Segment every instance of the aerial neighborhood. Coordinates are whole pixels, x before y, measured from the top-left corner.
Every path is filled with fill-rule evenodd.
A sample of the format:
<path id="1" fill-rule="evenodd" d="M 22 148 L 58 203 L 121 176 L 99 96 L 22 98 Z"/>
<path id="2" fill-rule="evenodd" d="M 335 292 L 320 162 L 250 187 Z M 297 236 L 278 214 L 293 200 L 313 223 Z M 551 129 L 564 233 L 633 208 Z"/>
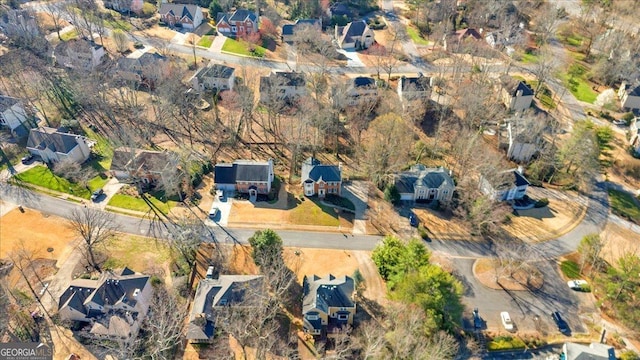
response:
<path id="1" fill-rule="evenodd" d="M 575 0 L 571 1 L 255 0 L 148 1 L 144 0 L 64 1 L 0 1 L 0 358 L 23 359 L 467 359 L 640 360 L 640 74 L 640 29 L 635 1 Z"/>

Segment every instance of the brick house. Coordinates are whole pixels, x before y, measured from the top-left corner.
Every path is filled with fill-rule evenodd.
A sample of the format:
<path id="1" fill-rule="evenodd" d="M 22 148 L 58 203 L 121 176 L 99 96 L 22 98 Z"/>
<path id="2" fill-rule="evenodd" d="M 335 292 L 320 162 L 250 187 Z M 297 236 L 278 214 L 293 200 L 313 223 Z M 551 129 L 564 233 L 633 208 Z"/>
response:
<path id="1" fill-rule="evenodd" d="M 274 177 L 273 160 L 271 159 L 263 162 L 247 160 L 237 160 L 230 164 L 226 163 L 215 164 L 214 177 L 216 188 L 222 190 L 248 194 L 251 198 L 255 198 L 258 194 L 263 195 L 269 194 Z"/>
<path id="2" fill-rule="evenodd" d="M 159 10 L 160 17 L 162 22 L 170 26 L 179 26 L 190 29 L 195 29 L 203 22 L 203 14 L 200 7 L 196 5 L 185 4 L 163 3 Z"/>
<path id="3" fill-rule="evenodd" d="M 312 157 L 310 157 L 302 163 L 301 180 L 305 196 L 313 196 L 324 197 L 328 194 L 341 195 L 341 187 L 342 183 L 341 176 L 341 165 L 324 165 L 319 161 Z"/>
<path id="4" fill-rule="evenodd" d="M 226 37 L 235 38 L 242 38 L 248 35 L 258 33 L 259 17 L 256 13 L 245 9 L 239 9 L 231 13 L 218 13 L 216 21 L 218 33 Z"/>

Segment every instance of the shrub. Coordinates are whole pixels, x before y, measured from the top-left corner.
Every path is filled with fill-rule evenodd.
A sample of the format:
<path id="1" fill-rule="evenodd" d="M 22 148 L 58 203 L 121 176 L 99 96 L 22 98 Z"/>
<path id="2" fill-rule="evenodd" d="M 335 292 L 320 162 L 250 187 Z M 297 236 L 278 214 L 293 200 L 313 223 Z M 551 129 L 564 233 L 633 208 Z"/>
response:
<path id="1" fill-rule="evenodd" d="M 420 236 L 423 240 L 428 240 L 429 238 L 429 236 L 427 231 L 425 227 L 421 224 L 418 227 L 418 232 Z"/>
<path id="2" fill-rule="evenodd" d="M 396 204 L 400 201 L 400 194 L 395 185 L 387 185 L 387 186 L 384 191 L 384 199 L 388 201 L 395 205 Z"/>
<path id="3" fill-rule="evenodd" d="M 534 206 L 536 208 L 541 208 L 547 206 L 549 204 L 549 200 L 546 198 L 542 198 L 537 201 Z"/>
<path id="4" fill-rule="evenodd" d="M 505 350 L 522 349 L 526 347 L 525 343 L 521 339 L 510 336 L 498 336 L 488 343 L 488 350 L 492 351 L 501 350 Z"/>
<path id="5" fill-rule="evenodd" d="M 153 287 L 163 284 L 163 280 L 159 277 L 157 275 L 153 275 L 151 278 L 151 283 Z"/>
<path id="6" fill-rule="evenodd" d="M 156 6 L 155 6 L 152 4 L 145 2 L 143 5 L 141 13 L 141 16 L 147 18 L 154 16 L 157 11 Z"/>
<path id="7" fill-rule="evenodd" d="M 640 356 L 635 352 L 631 350 L 627 350 L 623 352 L 620 355 L 619 359 L 622 360 L 640 360 Z"/>

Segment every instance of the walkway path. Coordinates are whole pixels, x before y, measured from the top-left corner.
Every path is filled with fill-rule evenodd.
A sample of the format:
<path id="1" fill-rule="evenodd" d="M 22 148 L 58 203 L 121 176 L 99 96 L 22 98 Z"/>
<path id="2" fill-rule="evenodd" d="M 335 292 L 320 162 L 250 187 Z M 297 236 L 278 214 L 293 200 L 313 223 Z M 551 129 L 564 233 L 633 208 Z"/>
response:
<path id="1" fill-rule="evenodd" d="M 226 37 L 221 35 L 216 35 L 211 45 L 208 50 L 209 52 L 216 53 L 220 54 L 225 43 L 227 39 Z"/>

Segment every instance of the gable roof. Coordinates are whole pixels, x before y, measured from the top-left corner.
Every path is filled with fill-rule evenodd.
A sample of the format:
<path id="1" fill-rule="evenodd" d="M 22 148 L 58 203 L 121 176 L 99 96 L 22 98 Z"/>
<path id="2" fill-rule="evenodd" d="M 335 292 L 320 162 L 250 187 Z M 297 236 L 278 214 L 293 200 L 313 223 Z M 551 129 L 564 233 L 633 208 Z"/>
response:
<path id="1" fill-rule="evenodd" d="M 257 15 L 252 11 L 245 9 L 238 9 L 232 13 L 219 12 L 216 17 L 216 24 L 219 24 L 221 22 L 226 22 L 226 23 L 238 21 L 243 22 L 249 20 L 255 23 L 258 19 Z"/>
<path id="2" fill-rule="evenodd" d="M 261 182 L 265 182 L 269 181 L 270 167 L 268 162 L 259 162 L 244 160 L 237 160 L 233 163 L 236 168 L 235 174 L 235 178 L 236 182 L 239 181 L 255 182 L 257 181 Z"/>
<path id="3" fill-rule="evenodd" d="M 475 29 L 471 28 L 467 28 L 465 29 L 459 30 L 455 32 L 456 37 L 457 36 L 458 40 L 462 40 L 466 38 L 471 37 L 477 40 L 482 39 L 482 36 Z"/>
<path id="4" fill-rule="evenodd" d="M 627 94 L 631 96 L 635 96 L 640 97 L 640 82 L 634 85 L 628 86 L 627 90 Z"/>
<path id="5" fill-rule="evenodd" d="M 341 181 L 341 170 L 339 166 L 335 165 L 324 165 L 319 161 L 313 157 L 309 157 L 303 162 L 301 172 L 301 177 L 303 182 L 307 180 L 313 180 L 315 183 L 321 180 L 327 182 L 337 182 Z"/>
<path id="6" fill-rule="evenodd" d="M 330 10 L 332 16 L 340 16 L 344 15 L 350 18 L 354 15 L 353 14 L 349 8 L 345 3 L 339 2 L 331 5 Z"/>
<path id="7" fill-rule="evenodd" d="M 77 138 L 83 138 L 80 135 L 64 133 L 60 132 L 56 129 L 48 127 L 39 127 L 30 130 L 29 136 L 27 142 L 27 147 L 42 150 L 47 148 L 54 152 L 67 154 L 78 145 Z"/>
<path id="8" fill-rule="evenodd" d="M 199 11 L 199 7 L 197 5 L 187 4 L 163 3 L 160 8 L 159 11 L 160 14 L 169 14 L 181 18 L 187 18 L 194 21 L 194 17 L 197 11 Z"/>
<path id="9" fill-rule="evenodd" d="M 70 52 L 74 52 L 87 53 L 92 49 L 97 50 L 103 47 L 93 41 L 80 38 L 81 39 L 72 39 L 67 41 L 63 41 L 57 44 L 54 51 L 57 55 L 61 53 L 66 54 L 70 51 Z"/>
<path id="10" fill-rule="evenodd" d="M 415 91 L 428 91 L 430 84 L 430 77 L 419 76 L 417 77 L 402 77 L 402 91 L 408 91 L 406 90 Z"/>
<path id="11" fill-rule="evenodd" d="M 354 307 L 355 305 L 351 299 L 354 291 L 354 282 L 352 278 L 345 275 L 337 277 L 330 274 L 323 278 L 314 275 L 310 278 L 305 276 L 303 282 L 303 314 L 315 308 L 316 308 L 328 314 L 329 307 Z"/>
<path id="12" fill-rule="evenodd" d="M 216 184 L 234 184 L 236 177 L 235 173 L 236 167 L 232 164 L 228 164 L 222 163 L 220 164 L 216 164 L 214 170 L 214 180 Z"/>
<path id="13" fill-rule="evenodd" d="M 282 35 L 293 35 L 294 31 L 295 24 L 284 24 L 282 28 Z"/>
<path id="14" fill-rule="evenodd" d="M 523 81 L 515 79 L 508 75 L 504 75 L 500 77 L 500 81 L 503 88 L 512 96 L 517 96 L 518 91 L 522 91 L 522 96 L 530 96 L 534 95 L 533 90 Z"/>
<path id="15" fill-rule="evenodd" d="M 306 82 L 305 77 L 303 73 L 293 72 L 274 72 L 268 76 L 260 78 L 260 91 L 264 91 L 268 90 L 272 86 L 287 86 L 298 87 L 305 86 Z"/>
<path id="16" fill-rule="evenodd" d="M 224 65 L 218 64 L 215 64 L 208 66 L 201 69 L 196 73 L 196 77 L 200 80 L 206 77 L 228 79 L 234 74 L 235 68 Z"/>
<path id="17" fill-rule="evenodd" d="M 415 193 L 415 186 L 422 186 L 428 189 L 449 188 L 455 188 L 455 185 L 447 170 L 443 168 L 427 168 L 419 164 L 414 166 L 408 171 L 402 172 L 396 175 L 394 184 L 400 193 Z"/>
<path id="18" fill-rule="evenodd" d="M 377 87 L 376 83 L 374 79 L 370 77 L 357 77 L 353 79 L 353 86 L 357 88 L 360 87 Z"/>
<path id="19" fill-rule="evenodd" d="M 138 171 L 138 170 L 154 172 L 160 172 L 169 165 L 168 153 L 163 151 L 155 151 L 127 148 L 129 147 L 121 147 L 114 150 L 112 161 L 110 168 L 111 171 Z"/>
<path id="20" fill-rule="evenodd" d="M 563 345 L 563 350 L 566 360 L 614 360 L 616 359 L 614 347 L 608 345 L 599 343 L 593 343 L 589 345 L 579 344 L 568 342 Z"/>
<path id="21" fill-rule="evenodd" d="M 10 108 L 16 104 L 20 102 L 20 99 L 12 97 L 0 95 L 0 113 L 5 111 Z"/>
<path id="22" fill-rule="evenodd" d="M 299 19 L 293 24 L 289 24 L 283 25 L 282 30 L 282 35 L 293 35 L 296 29 L 300 26 L 304 26 L 321 27 L 322 21 L 321 23 L 321 19 Z"/>

